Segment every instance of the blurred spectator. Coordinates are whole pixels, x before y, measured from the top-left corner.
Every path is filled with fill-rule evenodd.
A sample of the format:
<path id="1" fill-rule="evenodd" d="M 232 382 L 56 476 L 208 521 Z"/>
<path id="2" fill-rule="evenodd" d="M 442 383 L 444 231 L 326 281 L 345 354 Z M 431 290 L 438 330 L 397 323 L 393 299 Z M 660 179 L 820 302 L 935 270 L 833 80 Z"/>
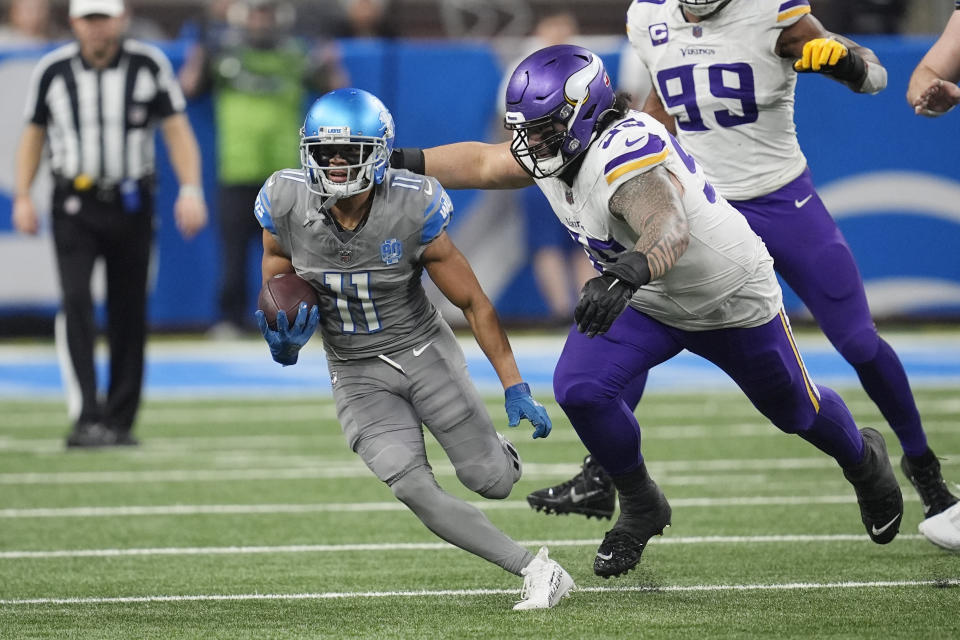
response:
<path id="1" fill-rule="evenodd" d="M 127 27 L 127 34 L 131 37 L 142 40 L 157 42 L 168 40 L 170 36 L 157 21 L 148 15 L 141 15 L 136 12 L 137 4 L 136 0 L 126 0 L 128 26 Z M 151 14 L 152 12 L 144 9 L 143 14 Z"/>
<path id="2" fill-rule="evenodd" d="M 203 38 L 189 53 L 179 78 L 188 97 L 210 90 L 213 94 L 217 138 L 219 190 L 216 209 L 221 241 L 219 305 L 220 319 L 210 333 L 215 337 L 233 337 L 253 327 L 248 294 L 248 256 L 252 241 L 260 242 L 261 230 L 253 214 L 253 206 L 262 183 L 276 170 L 300 166 L 298 152 L 301 115 L 311 92 L 322 93 L 346 84 L 346 76 L 331 45 L 319 43 L 312 46 L 291 34 L 296 19 L 294 5 L 276 0 L 238 0 L 232 3 L 214 3 Z"/>
<path id="3" fill-rule="evenodd" d="M 344 16 L 339 2 L 332 0 L 287 0 L 295 12 L 296 20 L 293 29 L 294 33 L 309 39 L 326 38 L 332 38 L 336 36 L 341 27 Z"/>
<path id="4" fill-rule="evenodd" d="M 26 46 L 46 43 L 64 36 L 65 34 L 56 29 L 51 18 L 50 4 L 48 0 L 12 0 L 7 14 L 7 22 L 0 27 L 0 46 Z"/>
<path id="5" fill-rule="evenodd" d="M 343 18 L 335 33 L 336 37 L 351 38 L 391 38 L 396 37 L 397 33 L 392 22 L 387 18 L 390 14 L 390 8 L 388 0 L 339 0 L 343 13 Z"/>
<path id="6" fill-rule="evenodd" d="M 539 187 L 533 186 L 520 190 L 519 195 L 526 231 L 526 245 L 538 290 L 550 314 L 549 323 L 570 324 L 580 288 L 588 279 L 596 274 L 585 252 L 576 244 L 563 226 L 558 224 L 555 214 Z M 530 53 L 544 47 L 571 42 L 580 32 L 575 15 L 570 11 L 557 11 L 544 15 L 537 23 L 530 38 L 524 43 L 523 54 L 508 64 L 497 97 L 500 130 L 507 135 L 502 125 L 505 108 L 504 98 L 508 81 L 517 65 Z"/>
<path id="7" fill-rule="evenodd" d="M 199 20 L 191 18 L 182 24 L 177 37 L 193 44 L 187 55 L 188 59 L 202 55 L 208 49 L 217 48 L 221 42 L 224 35 L 230 28 L 230 10 L 237 0 L 210 0 Z M 192 85 L 202 83 L 205 79 L 203 78 L 204 70 L 203 66 L 198 64 L 188 70 L 181 68 L 180 77 L 181 83 Z"/>

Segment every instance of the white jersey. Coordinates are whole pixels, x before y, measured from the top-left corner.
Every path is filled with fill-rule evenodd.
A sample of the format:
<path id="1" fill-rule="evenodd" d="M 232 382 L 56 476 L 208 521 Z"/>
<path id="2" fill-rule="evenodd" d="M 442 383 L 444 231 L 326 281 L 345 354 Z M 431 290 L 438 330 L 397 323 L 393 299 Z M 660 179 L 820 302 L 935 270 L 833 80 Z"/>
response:
<path id="1" fill-rule="evenodd" d="M 687 215 L 690 240 L 687 250 L 664 276 L 638 289 L 630 303 L 632 307 L 669 326 L 690 331 L 757 326 L 772 320 L 782 305 L 781 292 L 773 270 L 773 262 L 760 238 L 750 229 L 744 217 L 718 194 L 706 179 L 699 166 L 656 119 L 645 113 L 630 111 L 624 118 L 614 122 L 590 147 L 571 187 L 556 177 L 536 180 L 559 219 L 600 269 L 614 264 L 622 253 L 633 250 L 639 236 L 628 224 L 610 213 L 609 202 L 619 187 L 630 179 L 661 165 L 676 177 L 684 188 L 682 202 Z"/>
<path id="2" fill-rule="evenodd" d="M 733 0 L 716 15 L 698 23 L 686 22 L 677 0 L 634 0 L 627 13 L 627 32 L 634 50 L 650 71 L 654 86 L 668 114 L 675 117 L 680 143 L 704 166 L 707 177 L 726 199 L 743 200 L 771 193 L 799 176 L 807 164 L 798 142 L 793 118 L 796 77 L 792 61 L 775 54 L 775 45 L 783 29 L 792 25 L 810 12 L 808 0 Z"/>

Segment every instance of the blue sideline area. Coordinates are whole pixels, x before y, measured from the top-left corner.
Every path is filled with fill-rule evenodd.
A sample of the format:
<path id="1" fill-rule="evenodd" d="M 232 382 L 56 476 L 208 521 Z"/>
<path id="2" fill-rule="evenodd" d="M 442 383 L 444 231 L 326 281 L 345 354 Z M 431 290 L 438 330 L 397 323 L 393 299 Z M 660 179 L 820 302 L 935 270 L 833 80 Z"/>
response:
<path id="1" fill-rule="evenodd" d="M 811 74 L 799 78 L 797 96 L 797 129 L 816 183 L 853 248 L 877 316 L 960 316 L 960 263 L 953 248 L 960 245 L 960 164 L 956 160 L 960 131 L 956 115 L 934 120 L 915 117 L 903 98 L 910 72 L 933 41 L 930 37 L 872 37 L 859 39 L 877 52 L 889 71 L 889 89 L 875 96 L 857 95 L 830 80 Z M 489 130 L 502 69 L 491 47 L 481 42 L 373 41 L 343 43 L 343 59 L 355 85 L 380 95 L 396 116 L 398 146 L 429 146 L 467 139 L 485 139 Z M 160 144 L 159 211 L 163 212 L 158 236 L 159 256 L 157 284 L 150 301 L 150 321 L 155 330 L 205 327 L 215 321 L 218 254 L 216 223 L 191 242 L 184 242 L 173 228 L 171 210 L 176 188 L 163 148 Z M 543 317 L 546 310 L 535 288 L 531 270 L 527 264 L 493 297 L 498 310 L 506 319 Z M 188 110 L 203 149 L 206 191 L 214 211 L 215 135 L 210 98 L 193 101 Z M 471 215 L 471 204 L 477 200 L 476 192 L 454 192 L 455 216 L 451 234 Z M 38 309 L 28 309 L 0 296 L 0 315 L 36 312 L 52 316 L 56 300 Z M 0 236 L 11 232 L 9 194 L 0 189 Z M 162 45 L 176 66 L 182 62 L 187 43 L 182 41 Z M 615 83 L 620 50 L 601 52 Z M 790 314 L 802 313 L 802 304 L 787 290 L 784 304 Z M 0 52 L 0 65 L 35 53 Z M 499 250 L 505 253 L 525 252 L 523 237 Z M 257 263 L 251 260 L 249 278 L 252 293 L 258 286 Z"/>
<path id="2" fill-rule="evenodd" d="M 145 398 L 246 397 L 317 394 L 329 397 L 331 388 L 322 346 L 316 341 L 307 345 L 296 366 L 282 367 L 271 360 L 266 345 L 258 340 L 228 342 L 186 341 L 153 342 L 149 348 Z M 53 345 L 43 344 L 32 346 L 0 346 L 0 400 L 62 398 L 61 381 Z M 886 339 L 896 348 L 915 387 L 960 387 L 960 333 L 884 335 Z M 652 392 L 735 391 L 736 387 L 722 372 L 710 363 L 688 353 L 684 353 L 652 371 L 648 388 Z M 538 395 L 551 395 L 552 372 L 563 343 L 563 335 L 537 337 L 513 337 L 512 344 L 522 373 Z M 855 372 L 823 339 L 812 335 L 798 337 L 798 343 L 810 374 L 817 382 L 841 388 L 859 386 Z M 468 367 L 478 387 L 486 393 L 496 394 L 502 390 L 493 370 L 471 338 L 462 338 L 461 343 L 468 357 Z M 98 362 L 101 382 L 107 377 L 106 361 L 101 357 Z"/>

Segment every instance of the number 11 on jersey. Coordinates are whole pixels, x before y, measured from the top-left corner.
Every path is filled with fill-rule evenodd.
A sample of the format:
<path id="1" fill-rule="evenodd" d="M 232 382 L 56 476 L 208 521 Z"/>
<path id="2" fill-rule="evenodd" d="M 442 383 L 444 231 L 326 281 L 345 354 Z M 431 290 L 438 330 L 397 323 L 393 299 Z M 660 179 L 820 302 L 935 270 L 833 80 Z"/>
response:
<path id="1" fill-rule="evenodd" d="M 329 272 L 324 274 L 324 283 L 336 294 L 337 306 L 341 321 L 343 333 L 356 333 L 360 332 L 355 323 L 351 311 L 351 304 L 355 308 L 359 303 L 366 325 L 366 333 L 374 333 L 382 330 L 375 304 L 371 298 L 369 287 L 371 275 L 367 272 L 353 272 L 349 273 Z M 346 284 L 348 279 L 350 284 Z"/>

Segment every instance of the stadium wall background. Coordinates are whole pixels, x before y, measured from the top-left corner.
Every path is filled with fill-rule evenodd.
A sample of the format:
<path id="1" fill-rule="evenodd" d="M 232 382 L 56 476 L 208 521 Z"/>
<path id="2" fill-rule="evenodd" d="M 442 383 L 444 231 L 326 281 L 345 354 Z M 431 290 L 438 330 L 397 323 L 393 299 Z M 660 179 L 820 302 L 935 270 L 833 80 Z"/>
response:
<path id="1" fill-rule="evenodd" d="M 800 77 L 797 94 L 798 132 L 818 187 L 845 234 L 861 268 L 875 317 L 960 320 L 960 114 L 932 120 L 914 117 L 903 98 L 910 72 L 933 41 L 930 37 L 858 37 L 859 41 L 875 50 L 889 71 L 889 89 L 876 96 L 861 96 L 821 77 Z M 381 96 L 398 120 L 398 146 L 430 146 L 465 139 L 488 139 L 493 130 L 494 100 L 502 75 L 501 62 L 492 47 L 480 42 L 343 41 L 343 58 L 354 84 Z M 30 72 L 42 51 L 0 51 L 0 83 L 5 93 L 0 110 L 0 204 L 0 336 L 24 332 L 44 332 L 56 310 L 58 298 L 51 240 L 47 229 L 34 239 L 14 233 L 10 218 L 14 150 L 21 130 L 24 93 Z M 505 321 L 526 324 L 546 314 L 526 259 L 520 214 L 511 192 L 464 192 L 452 192 L 456 211 L 451 234 L 470 259 Z M 159 144 L 157 261 L 149 317 L 154 330 L 196 330 L 214 323 L 218 262 L 217 217 L 199 237 L 185 243 L 175 231 L 171 212 L 176 186 L 163 146 Z M 203 149 L 206 195 L 214 212 L 215 134 L 209 97 L 190 103 L 189 115 Z M 622 41 L 608 37 L 597 46 L 615 82 Z M 187 42 L 179 41 L 161 44 L 176 66 L 182 61 Z M 785 290 L 786 308 L 793 318 L 803 320 L 806 312 L 793 294 Z M 41 176 L 34 188 L 42 212 L 48 210 L 48 180 Z M 251 291 L 258 289 L 258 264 L 251 259 L 249 278 Z M 442 305 L 446 317 L 455 322 L 460 316 Z"/>

